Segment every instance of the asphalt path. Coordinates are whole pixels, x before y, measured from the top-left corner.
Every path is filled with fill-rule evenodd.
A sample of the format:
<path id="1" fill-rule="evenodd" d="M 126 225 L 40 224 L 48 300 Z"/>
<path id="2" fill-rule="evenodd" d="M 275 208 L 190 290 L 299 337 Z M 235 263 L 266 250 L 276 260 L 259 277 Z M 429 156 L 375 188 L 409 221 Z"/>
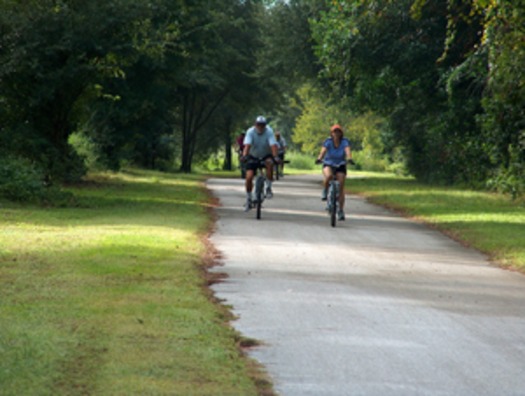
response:
<path id="1" fill-rule="evenodd" d="M 274 198 L 265 202 L 261 220 L 256 220 L 254 211 L 244 212 L 242 207 L 245 197 L 242 179 L 209 179 L 207 186 L 219 200 L 217 225 L 211 241 L 222 254 L 222 265 L 211 270 L 226 273 L 228 278 L 212 287 L 216 295 L 228 305 L 237 318 L 232 324 L 243 335 L 260 341 L 261 345 L 249 351 L 249 355 L 262 363 L 270 374 L 279 395 L 326 395 L 525 395 L 525 275 L 492 266 L 483 255 L 465 247 L 427 226 L 404 218 L 355 196 L 347 196 L 347 220 L 332 228 L 320 197 L 320 176 L 288 176 L 274 183 Z"/>

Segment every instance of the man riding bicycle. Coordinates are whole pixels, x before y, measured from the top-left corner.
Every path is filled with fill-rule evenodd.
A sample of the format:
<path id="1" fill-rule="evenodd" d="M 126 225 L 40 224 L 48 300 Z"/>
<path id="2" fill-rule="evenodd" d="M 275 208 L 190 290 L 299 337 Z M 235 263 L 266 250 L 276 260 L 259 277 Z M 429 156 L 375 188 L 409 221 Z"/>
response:
<path id="1" fill-rule="evenodd" d="M 261 159 L 265 161 L 266 173 L 268 183 L 266 193 L 267 198 L 272 198 L 273 194 L 272 190 L 273 172 L 274 161 L 279 162 L 278 153 L 278 149 L 273 130 L 267 123 L 266 117 L 258 116 L 255 121 L 255 125 L 247 130 L 244 142 L 243 161 L 247 161 L 245 185 L 246 193 L 246 203 L 245 210 L 247 211 L 251 208 L 253 184 L 253 180 L 259 164 L 258 161 L 249 161 L 249 159 Z"/>
<path id="2" fill-rule="evenodd" d="M 276 130 L 275 132 L 275 136 L 278 148 L 278 157 L 279 157 L 281 161 L 280 170 L 280 175 L 283 176 L 284 174 L 284 165 L 285 155 L 287 148 L 287 144 L 285 138 L 281 136 L 280 130 Z"/>

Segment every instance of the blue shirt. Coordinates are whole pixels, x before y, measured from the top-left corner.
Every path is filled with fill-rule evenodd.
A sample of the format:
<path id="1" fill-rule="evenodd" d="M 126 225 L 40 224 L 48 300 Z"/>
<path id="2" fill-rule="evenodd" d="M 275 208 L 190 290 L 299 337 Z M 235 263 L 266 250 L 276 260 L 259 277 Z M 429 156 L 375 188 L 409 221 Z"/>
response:
<path id="1" fill-rule="evenodd" d="M 249 155 L 258 158 L 262 158 L 267 155 L 272 153 L 271 146 L 277 144 L 274 134 L 273 130 L 270 126 L 266 126 L 264 130 L 261 134 L 258 133 L 256 128 L 252 127 L 247 130 L 244 142 L 245 145 L 250 145 Z"/>
<path id="2" fill-rule="evenodd" d="M 340 165 L 346 161 L 346 155 L 345 151 L 346 147 L 350 147 L 350 143 L 349 140 L 343 137 L 338 147 L 335 147 L 334 142 L 332 138 L 328 138 L 324 141 L 323 145 L 327 150 L 323 162 L 328 165 Z"/>

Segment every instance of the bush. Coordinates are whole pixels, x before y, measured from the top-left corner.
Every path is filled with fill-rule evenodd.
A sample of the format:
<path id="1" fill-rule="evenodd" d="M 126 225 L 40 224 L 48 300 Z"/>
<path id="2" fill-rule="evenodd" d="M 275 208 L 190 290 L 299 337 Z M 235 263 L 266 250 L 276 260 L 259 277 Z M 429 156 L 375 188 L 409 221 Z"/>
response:
<path id="1" fill-rule="evenodd" d="M 103 168 L 99 163 L 99 159 L 96 147 L 92 140 L 84 134 L 80 132 L 76 132 L 71 134 L 68 141 L 77 154 L 77 155 L 81 157 L 86 167 L 91 170 L 100 170 Z"/>
<path id="2" fill-rule="evenodd" d="M 47 186 L 44 180 L 44 172 L 28 160 L 7 155 L 3 155 L 0 159 L 0 196 L 12 201 L 25 202 L 35 202 L 59 205 L 63 205 L 71 200 L 72 195 L 54 187 Z"/>
<path id="3" fill-rule="evenodd" d="M 512 198 L 516 199 L 523 196 L 525 193 L 525 165 L 520 160 L 520 156 L 521 150 L 512 146 L 509 148 L 510 156 L 509 167 L 501 167 L 496 170 L 495 176 L 488 180 L 487 184 L 488 188 L 505 194 L 509 194 Z"/>
<path id="4" fill-rule="evenodd" d="M 357 165 L 359 169 L 365 170 L 369 171 L 382 172 L 386 171 L 389 165 L 388 159 L 384 157 L 382 158 L 376 156 L 372 156 L 367 150 L 363 150 L 359 151 L 353 151 L 353 158 Z"/>
<path id="5" fill-rule="evenodd" d="M 290 161 L 290 167 L 294 169 L 303 170 L 313 170 L 319 167 L 315 163 L 315 158 L 309 155 L 293 151 L 288 151 L 285 156 L 285 159 Z"/>
<path id="6" fill-rule="evenodd" d="M 0 196 L 15 201 L 31 201 L 40 200 L 45 193 L 44 177 L 43 172 L 26 160 L 9 156 L 3 156 L 0 160 Z"/>

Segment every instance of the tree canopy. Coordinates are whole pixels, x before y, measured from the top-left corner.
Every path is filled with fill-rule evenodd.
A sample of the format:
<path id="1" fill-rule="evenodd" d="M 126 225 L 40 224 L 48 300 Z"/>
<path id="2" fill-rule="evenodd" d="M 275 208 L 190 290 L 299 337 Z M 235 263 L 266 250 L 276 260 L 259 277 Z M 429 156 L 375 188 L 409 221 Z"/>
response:
<path id="1" fill-rule="evenodd" d="M 323 65 L 323 73 L 340 96 L 349 98 L 354 107 L 373 110 L 387 117 L 395 141 L 403 148 L 410 172 L 423 180 L 477 184 L 490 182 L 515 194 L 523 192 L 525 98 L 523 71 L 525 42 L 524 1 L 506 2 L 485 0 L 460 2 L 452 0 L 430 1 L 423 0 L 379 1 L 356 0 L 352 1 L 333 1 L 318 21 L 313 22 L 318 56 Z"/>
<path id="2" fill-rule="evenodd" d="M 228 159 L 224 166 L 231 167 L 231 147 L 234 135 L 251 124 L 255 115 L 264 113 L 301 149 L 312 154 L 332 122 L 343 123 L 356 148 L 380 159 L 404 160 L 409 172 L 421 180 L 487 186 L 517 195 L 524 192 L 525 142 L 525 0 L 506 2 L 494 0 L 401 0 L 397 1 L 347 0 L 275 0 L 229 0 L 220 2 L 169 0 L 96 0 L 85 2 L 74 0 L 0 1 L 0 165 L 7 162 L 28 168 L 24 174 L 42 175 L 45 185 L 78 179 L 86 172 L 85 161 L 71 142 L 80 139 L 94 152 L 99 165 L 117 170 L 124 162 L 150 168 L 192 171 L 193 164 L 215 153 L 225 152 Z"/>

